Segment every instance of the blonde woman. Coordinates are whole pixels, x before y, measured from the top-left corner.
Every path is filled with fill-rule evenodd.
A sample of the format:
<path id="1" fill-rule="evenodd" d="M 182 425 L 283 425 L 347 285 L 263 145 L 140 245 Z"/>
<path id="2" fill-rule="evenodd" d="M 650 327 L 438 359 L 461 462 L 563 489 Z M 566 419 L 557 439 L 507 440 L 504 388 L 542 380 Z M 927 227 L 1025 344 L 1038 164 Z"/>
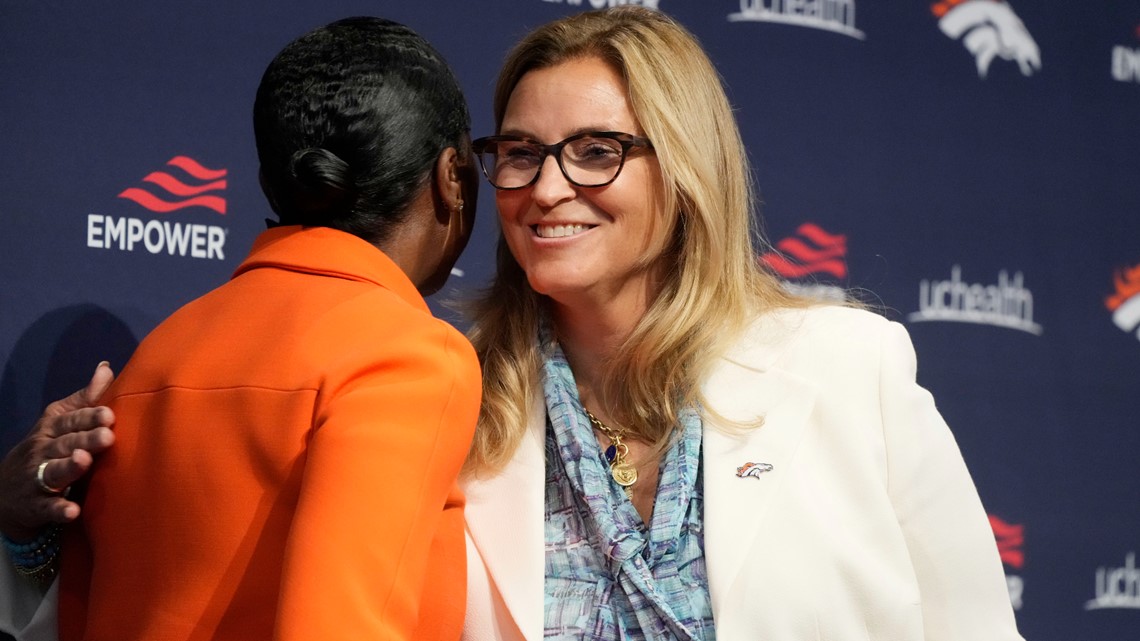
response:
<path id="1" fill-rule="evenodd" d="M 536 29 L 509 53 L 494 96 L 497 135 L 475 141 L 487 177 L 495 188 L 502 229 L 497 278 L 478 306 L 471 337 L 482 360 L 485 382 L 481 420 L 468 466 L 469 595 L 466 634 L 469 639 L 847 639 L 1018 640 L 993 535 L 962 458 L 930 395 L 916 385 L 914 353 L 904 329 L 868 312 L 795 300 L 757 263 L 748 163 L 717 73 L 691 34 L 660 12 L 624 7 L 565 18 Z"/>

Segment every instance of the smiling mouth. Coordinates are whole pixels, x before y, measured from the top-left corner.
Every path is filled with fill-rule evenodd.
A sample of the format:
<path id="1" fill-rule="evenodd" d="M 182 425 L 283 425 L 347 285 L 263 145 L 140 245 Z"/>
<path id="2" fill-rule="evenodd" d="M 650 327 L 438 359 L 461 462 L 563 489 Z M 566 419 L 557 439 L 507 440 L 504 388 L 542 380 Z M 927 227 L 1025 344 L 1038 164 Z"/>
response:
<path id="1" fill-rule="evenodd" d="M 537 236 L 541 238 L 562 238 L 576 235 L 593 228 L 591 225 L 575 224 L 569 225 L 533 225 L 532 228 Z"/>

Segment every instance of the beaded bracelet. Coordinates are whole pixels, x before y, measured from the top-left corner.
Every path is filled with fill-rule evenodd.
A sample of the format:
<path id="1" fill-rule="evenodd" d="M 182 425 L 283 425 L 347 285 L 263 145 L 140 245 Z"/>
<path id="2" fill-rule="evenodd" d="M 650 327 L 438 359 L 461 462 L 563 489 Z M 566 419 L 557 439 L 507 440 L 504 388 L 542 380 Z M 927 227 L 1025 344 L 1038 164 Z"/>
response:
<path id="1" fill-rule="evenodd" d="M 36 538 L 28 542 L 15 542 L 6 535 L 0 534 L 0 538 L 16 571 L 37 586 L 43 588 L 48 587 L 58 571 L 58 557 L 60 549 L 59 534 L 62 528 L 57 524 L 52 524 L 42 530 Z"/>

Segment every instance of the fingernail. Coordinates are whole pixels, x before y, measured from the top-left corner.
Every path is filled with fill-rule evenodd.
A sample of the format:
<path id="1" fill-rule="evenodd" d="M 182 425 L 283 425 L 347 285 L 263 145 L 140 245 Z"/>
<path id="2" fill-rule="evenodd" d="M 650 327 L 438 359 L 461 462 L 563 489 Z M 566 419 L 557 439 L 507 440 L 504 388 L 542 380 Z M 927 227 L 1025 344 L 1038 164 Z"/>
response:
<path id="1" fill-rule="evenodd" d="M 108 361 L 104 360 L 105 361 L 100 361 L 99 365 L 98 363 L 96 370 L 100 367 L 110 367 L 110 365 Z"/>

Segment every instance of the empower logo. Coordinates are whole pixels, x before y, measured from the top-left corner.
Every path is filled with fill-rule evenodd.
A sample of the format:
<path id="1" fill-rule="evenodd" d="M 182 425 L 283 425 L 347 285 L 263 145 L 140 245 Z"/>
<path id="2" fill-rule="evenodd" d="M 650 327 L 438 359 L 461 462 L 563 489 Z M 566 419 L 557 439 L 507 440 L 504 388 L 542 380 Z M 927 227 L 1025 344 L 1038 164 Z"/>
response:
<path id="1" fill-rule="evenodd" d="M 1022 74 L 1028 76 L 1041 69 L 1041 55 L 1037 44 L 1011 6 L 1003 0 L 940 0 L 931 6 L 931 11 L 939 20 L 939 27 L 945 35 L 955 40 L 961 38 L 962 43 L 975 58 L 979 77 L 985 78 L 995 57 L 1016 62 Z"/>
<path id="2" fill-rule="evenodd" d="M 1112 314 L 1113 322 L 1122 330 L 1128 332 L 1135 332 L 1140 339 L 1140 264 L 1134 267 L 1118 271 L 1114 278 L 1115 292 L 1105 299 L 1105 306 Z"/>
<path id="3" fill-rule="evenodd" d="M 728 15 L 728 21 L 744 21 L 767 22 L 824 30 L 861 40 L 865 40 L 865 34 L 855 26 L 855 0 L 740 0 L 740 12 Z"/>
<path id="4" fill-rule="evenodd" d="M 847 256 L 847 239 L 845 235 L 832 233 L 813 223 L 800 224 L 794 235 L 780 240 L 775 246 L 775 250 L 761 255 L 759 259 L 786 281 L 788 289 L 799 294 L 822 299 L 843 301 L 847 297 L 842 287 L 815 282 L 793 282 L 797 280 L 824 275 L 838 279 L 844 279 L 848 276 Z"/>
<path id="5" fill-rule="evenodd" d="M 222 215 L 226 214 L 226 203 L 225 198 L 213 192 L 224 192 L 227 185 L 225 178 L 227 174 L 227 169 L 208 169 L 188 156 L 175 156 L 165 164 L 179 169 L 185 174 L 180 178 L 166 171 L 151 172 L 141 180 L 158 188 L 159 194 L 136 187 L 127 188 L 118 197 L 130 200 L 151 211 L 159 213 L 165 213 L 189 207 L 204 207 Z"/>
<path id="6" fill-rule="evenodd" d="M 839 279 L 846 278 L 848 272 L 845 258 L 847 251 L 846 236 L 831 233 L 812 223 L 804 223 L 797 228 L 795 236 L 782 239 L 775 245 L 778 251 L 768 252 L 760 258 L 784 278 L 793 279 L 817 273 L 827 273 Z"/>
<path id="7" fill-rule="evenodd" d="M 214 225 L 91 213 L 87 217 L 86 245 L 90 248 L 133 252 L 141 248 L 148 253 L 192 258 L 225 260 L 224 250 L 228 229 Z M 204 209 L 220 215 L 226 215 L 226 169 L 211 169 L 189 156 L 178 155 L 170 159 L 161 170 L 149 173 L 142 180 L 143 185 L 126 188 L 118 196 L 152 213 L 163 214 L 189 209 Z"/>
<path id="8" fill-rule="evenodd" d="M 1007 523 L 999 517 L 991 514 L 988 518 L 997 543 L 1000 557 L 1004 564 L 1017 569 L 1022 569 L 1024 565 L 1024 553 L 1022 549 L 1024 542 L 1024 526 Z"/>
<path id="9" fill-rule="evenodd" d="M 991 514 L 988 517 L 991 528 L 994 534 L 1001 560 L 1005 567 L 1020 570 L 1024 567 L 1025 559 L 1023 550 L 1024 540 L 1024 526 L 1019 524 L 1010 524 L 999 517 Z M 1024 582 L 1020 575 L 1010 573 L 1007 569 L 1006 575 L 1007 587 L 1012 606 L 1016 610 L 1020 610 L 1023 604 Z"/>

